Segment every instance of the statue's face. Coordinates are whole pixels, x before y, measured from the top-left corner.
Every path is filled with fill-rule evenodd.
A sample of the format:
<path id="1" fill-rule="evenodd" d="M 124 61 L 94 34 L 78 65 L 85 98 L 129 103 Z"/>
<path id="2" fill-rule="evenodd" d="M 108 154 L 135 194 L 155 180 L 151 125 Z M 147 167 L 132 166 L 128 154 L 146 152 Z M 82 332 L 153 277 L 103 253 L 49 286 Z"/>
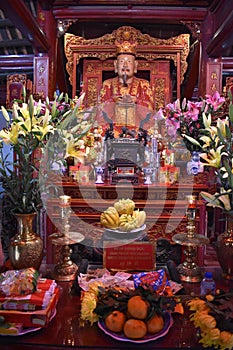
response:
<path id="1" fill-rule="evenodd" d="M 134 56 L 130 54 L 122 54 L 118 55 L 117 59 L 114 63 L 115 67 L 115 72 L 117 73 L 121 80 L 126 73 L 127 76 L 127 80 L 133 77 L 135 75 L 133 74 L 137 72 L 137 61 L 136 61 Z"/>

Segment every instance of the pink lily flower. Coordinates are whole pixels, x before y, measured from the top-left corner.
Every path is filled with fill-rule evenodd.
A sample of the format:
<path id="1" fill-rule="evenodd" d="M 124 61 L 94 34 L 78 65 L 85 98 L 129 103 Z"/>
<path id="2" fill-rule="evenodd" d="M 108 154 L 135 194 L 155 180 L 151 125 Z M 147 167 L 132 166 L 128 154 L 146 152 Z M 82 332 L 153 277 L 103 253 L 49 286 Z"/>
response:
<path id="1" fill-rule="evenodd" d="M 215 111 L 220 107 L 223 102 L 225 102 L 225 98 L 220 96 L 219 92 L 216 91 L 213 96 L 209 95 L 206 95 L 206 102 L 212 106 L 214 111 Z"/>

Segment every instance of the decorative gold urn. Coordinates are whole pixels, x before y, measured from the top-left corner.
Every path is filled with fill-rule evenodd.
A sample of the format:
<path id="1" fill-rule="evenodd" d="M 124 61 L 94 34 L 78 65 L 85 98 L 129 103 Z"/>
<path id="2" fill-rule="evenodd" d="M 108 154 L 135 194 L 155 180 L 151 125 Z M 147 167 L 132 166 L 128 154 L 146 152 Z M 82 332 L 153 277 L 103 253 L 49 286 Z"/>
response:
<path id="1" fill-rule="evenodd" d="M 36 216 L 36 213 L 30 213 L 28 214 L 14 214 L 17 220 L 18 230 L 16 235 L 12 238 L 11 243 L 9 247 L 9 257 L 13 268 L 18 270 L 24 268 L 33 267 L 37 270 L 39 270 L 43 257 L 43 241 L 40 236 L 34 232 L 33 226 L 33 222 Z"/>
<path id="2" fill-rule="evenodd" d="M 217 241 L 217 249 L 216 247 L 217 257 L 219 262 L 223 273 L 223 277 L 230 280 L 233 280 L 233 216 L 231 215 L 227 215 L 226 219 L 226 228 L 225 232 L 219 235 Z"/>

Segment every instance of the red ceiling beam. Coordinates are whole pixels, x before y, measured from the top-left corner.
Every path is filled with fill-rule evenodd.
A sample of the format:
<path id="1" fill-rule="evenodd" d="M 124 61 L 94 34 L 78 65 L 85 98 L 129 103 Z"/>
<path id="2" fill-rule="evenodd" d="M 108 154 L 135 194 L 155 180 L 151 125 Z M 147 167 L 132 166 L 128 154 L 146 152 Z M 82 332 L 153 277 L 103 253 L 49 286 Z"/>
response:
<path id="1" fill-rule="evenodd" d="M 24 35 L 38 52 L 44 52 L 42 53 L 49 51 L 50 45 L 46 36 L 41 29 L 39 25 L 34 17 L 23 1 L 23 0 L 5 0 L 1 2 L 1 9 L 4 13 Z"/>
<path id="2" fill-rule="evenodd" d="M 192 21 L 202 21 L 205 19 L 208 10 L 205 8 L 187 8 L 181 7 L 135 6 L 83 6 L 56 8 L 53 9 L 53 14 L 56 19 L 69 19 L 84 20 L 88 21 L 92 20 L 103 20 L 107 21 L 115 19 L 120 20 L 126 20 L 135 19 L 144 21 L 148 20 L 166 23 L 174 23 L 176 20 L 178 24 L 181 20 Z"/>
<path id="3" fill-rule="evenodd" d="M 211 57 L 215 57 L 228 56 L 224 54 L 224 53 L 231 49 L 231 48 L 233 44 L 233 37 L 232 33 L 233 29 L 233 8 L 229 13 L 227 17 L 223 22 L 220 27 L 216 30 L 212 38 L 208 44 L 206 48 L 206 50 L 207 54 Z"/>
<path id="4" fill-rule="evenodd" d="M 23 70 L 21 71 L 33 69 L 33 65 L 34 55 L 0 55 L 0 73 L 5 72 L 14 71 L 18 70 L 16 71 Z"/>

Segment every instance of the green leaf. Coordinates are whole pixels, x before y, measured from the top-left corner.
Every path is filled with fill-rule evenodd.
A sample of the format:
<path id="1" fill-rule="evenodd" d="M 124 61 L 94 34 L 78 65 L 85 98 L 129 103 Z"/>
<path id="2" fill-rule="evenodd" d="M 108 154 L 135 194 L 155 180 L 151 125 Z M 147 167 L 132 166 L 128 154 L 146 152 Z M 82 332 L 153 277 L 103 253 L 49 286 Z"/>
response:
<path id="1" fill-rule="evenodd" d="M 224 210 L 224 206 L 223 203 L 219 200 L 218 199 L 216 196 L 211 194 L 207 192 L 202 191 L 200 194 L 203 199 L 207 201 L 210 206 L 223 208 Z"/>
<path id="2" fill-rule="evenodd" d="M 201 144 L 195 139 L 185 134 L 180 135 L 185 138 L 190 142 L 195 145 L 201 147 Z"/>
<path id="3" fill-rule="evenodd" d="M 29 101 L 28 106 L 30 118 L 32 119 L 34 115 L 34 102 L 33 97 L 31 94 L 29 97 Z"/>
<path id="4" fill-rule="evenodd" d="M 231 140 L 232 134 L 231 136 L 231 131 L 228 125 L 226 125 L 226 138 L 229 140 Z"/>
<path id="5" fill-rule="evenodd" d="M 58 100 L 58 102 L 61 102 L 63 98 L 64 94 L 63 92 L 59 95 Z"/>
<path id="6" fill-rule="evenodd" d="M 228 174 L 228 180 L 230 188 L 233 188 L 233 178 L 232 169 L 228 162 L 228 160 L 224 159 L 223 163 L 225 168 L 226 168 L 226 170 Z"/>
<path id="7" fill-rule="evenodd" d="M 231 123 L 233 124 L 233 104 L 231 103 L 230 102 L 229 109 L 229 115 Z"/>
<path id="8" fill-rule="evenodd" d="M 53 119 L 54 118 L 55 118 L 57 114 L 57 110 L 56 101 L 53 102 L 51 113 Z"/>
<path id="9" fill-rule="evenodd" d="M 45 103 L 46 101 L 46 106 L 49 107 L 50 102 L 48 97 L 46 97 Z"/>

